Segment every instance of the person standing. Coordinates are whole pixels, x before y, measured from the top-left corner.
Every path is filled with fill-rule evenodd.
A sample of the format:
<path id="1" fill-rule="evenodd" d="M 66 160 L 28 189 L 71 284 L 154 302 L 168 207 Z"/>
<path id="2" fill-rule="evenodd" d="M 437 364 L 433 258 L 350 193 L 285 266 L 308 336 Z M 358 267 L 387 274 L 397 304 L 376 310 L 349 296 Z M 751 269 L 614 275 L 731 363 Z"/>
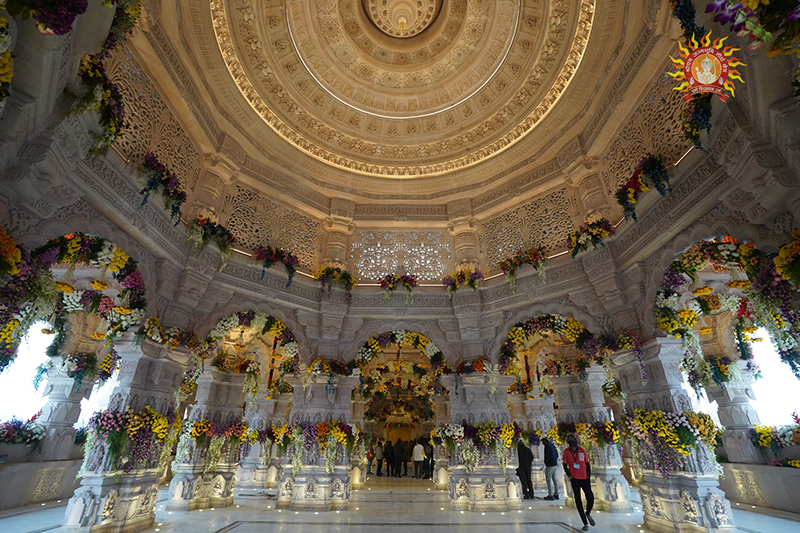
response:
<path id="1" fill-rule="evenodd" d="M 404 455 L 405 453 L 402 441 L 398 438 L 394 446 L 394 451 L 393 449 L 394 457 L 394 477 L 401 477 L 401 467 L 404 460 Z"/>
<path id="2" fill-rule="evenodd" d="M 414 479 L 421 479 L 425 473 L 424 470 L 423 465 L 427 456 L 426 456 L 423 444 L 418 440 L 416 444 L 413 449 L 414 471 Z"/>
<path id="3" fill-rule="evenodd" d="M 394 448 L 391 441 L 387 440 L 384 447 L 384 459 L 386 464 L 387 476 L 392 477 L 394 474 Z"/>
<path id="4" fill-rule="evenodd" d="M 541 441 L 544 446 L 545 477 L 547 485 L 548 495 L 544 500 L 559 500 L 559 490 L 557 477 L 558 451 L 549 438 L 545 437 Z"/>
<path id="5" fill-rule="evenodd" d="M 375 448 L 376 473 L 377 476 L 382 476 L 382 467 L 384 456 L 383 444 L 379 439 Z"/>
<path id="6" fill-rule="evenodd" d="M 424 453 L 426 458 L 424 461 L 424 478 L 428 479 L 432 478 L 433 447 L 428 440 L 423 444 L 424 448 Z"/>
<path id="7" fill-rule="evenodd" d="M 374 460 L 375 454 L 374 444 L 371 440 L 366 452 L 367 466 L 366 474 L 371 476 L 372 465 Z"/>
<path id="8" fill-rule="evenodd" d="M 527 446 L 521 438 L 518 442 L 518 460 L 519 464 L 517 472 L 521 482 L 523 494 L 523 499 L 533 499 L 533 490 L 531 477 L 531 473 L 533 458 L 532 450 Z"/>
<path id="9" fill-rule="evenodd" d="M 404 450 L 403 469 L 403 476 L 408 476 L 408 466 L 411 461 L 412 463 L 413 449 L 413 441 L 403 441 Z"/>
<path id="10" fill-rule="evenodd" d="M 588 455 L 584 449 L 578 446 L 577 438 L 573 435 L 570 435 L 567 440 L 568 448 L 564 450 L 563 461 L 564 470 L 571 484 L 577 509 L 584 525 L 582 531 L 588 531 L 587 520 L 593 527 L 596 523 L 590 514 L 593 507 L 594 497 L 591 487 L 591 470 Z M 586 512 L 584 509 L 580 492 L 582 489 L 586 497 Z"/>

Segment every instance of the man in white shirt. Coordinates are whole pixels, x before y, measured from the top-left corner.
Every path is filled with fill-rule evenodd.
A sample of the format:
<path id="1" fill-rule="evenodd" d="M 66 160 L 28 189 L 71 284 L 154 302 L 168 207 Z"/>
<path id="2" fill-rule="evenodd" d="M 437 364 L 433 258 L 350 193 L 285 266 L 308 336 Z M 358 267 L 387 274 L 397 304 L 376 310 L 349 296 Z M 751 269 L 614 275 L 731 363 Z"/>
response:
<path id="1" fill-rule="evenodd" d="M 423 473 L 422 470 L 423 462 L 427 457 L 424 450 L 424 446 L 422 445 L 421 441 L 417 440 L 416 444 L 413 449 L 414 471 L 414 478 L 417 479 L 421 478 Z"/>

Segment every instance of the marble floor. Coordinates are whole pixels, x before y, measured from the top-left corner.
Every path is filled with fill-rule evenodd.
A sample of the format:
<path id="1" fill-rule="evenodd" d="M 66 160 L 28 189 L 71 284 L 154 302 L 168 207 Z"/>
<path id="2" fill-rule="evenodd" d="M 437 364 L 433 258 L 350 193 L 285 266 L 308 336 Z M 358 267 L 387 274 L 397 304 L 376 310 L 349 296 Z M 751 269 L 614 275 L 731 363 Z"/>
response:
<path id="1" fill-rule="evenodd" d="M 450 510 L 447 493 L 433 488 L 429 482 L 407 478 L 370 477 L 363 489 L 354 492 L 349 510 L 324 513 L 275 510 L 274 499 L 245 499 L 228 508 L 186 512 L 168 512 L 164 510 L 166 491 L 162 490 L 157 506 L 156 525 L 148 531 L 163 533 L 197 533 L 201 532 L 227 533 L 283 532 L 302 533 L 335 533 L 346 531 L 361 533 L 407 531 L 410 525 L 419 533 L 485 533 L 487 529 L 508 531 L 580 532 L 581 523 L 576 511 L 560 502 L 540 500 L 526 501 L 521 511 L 474 513 Z M 66 506 L 65 500 L 0 512 L 0 533 L 39 533 L 59 530 Z M 734 516 L 740 532 L 748 533 L 780 533 L 800 531 L 800 515 L 734 505 Z M 648 531 L 642 525 L 641 505 L 635 504 L 635 512 L 614 514 L 601 512 L 593 513 L 598 525 L 590 530 L 594 533 L 634 533 Z M 540 498 L 543 494 L 540 489 L 536 494 Z"/>

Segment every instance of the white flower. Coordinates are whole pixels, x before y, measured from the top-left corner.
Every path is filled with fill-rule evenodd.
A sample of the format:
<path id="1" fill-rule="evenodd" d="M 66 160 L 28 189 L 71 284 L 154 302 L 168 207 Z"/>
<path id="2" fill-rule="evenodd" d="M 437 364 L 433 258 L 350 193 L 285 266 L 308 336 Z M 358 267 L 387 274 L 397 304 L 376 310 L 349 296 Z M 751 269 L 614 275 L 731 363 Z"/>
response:
<path id="1" fill-rule="evenodd" d="M 429 358 L 436 354 L 440 353 L 440 349 L 432 342 L 430 342 L 426 347 L 426 354 Z"/>
<path id="2" fill-rule="evenodd" d="M 79 302 L 85 291 L 81 290 L 75 290 L 69 294 L 65 293 L 63 295 L 64 308 L 66 312 L 71 312 L 82 311 L 86 308 Z"/>
<path id="3" fill-rule="evenodd" d="M 298 343 L 295 341 L 282 345 L 281 349 L 282 348 L 284 356 L 291 358 L 295 357 L 298 353 L 299 350 Z"/>
<path id="4" fill-rule="evenodd" d="M 91 264 L 96 267 L 105 267 L 109 265 L 114 256 L 117 246 L 109 241 L 105 241 L 101 250 L 98 254 L 95 260 L 91 261 Z"/>

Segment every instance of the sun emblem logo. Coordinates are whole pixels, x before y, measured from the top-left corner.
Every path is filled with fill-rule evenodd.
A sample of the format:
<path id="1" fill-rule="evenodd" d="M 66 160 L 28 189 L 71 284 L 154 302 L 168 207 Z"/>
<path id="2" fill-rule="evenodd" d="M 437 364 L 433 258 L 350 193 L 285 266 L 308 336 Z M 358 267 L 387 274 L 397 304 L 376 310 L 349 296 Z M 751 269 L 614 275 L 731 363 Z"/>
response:
<path id="1" fill-rule="evenodd" d="M 689 100 L 695 95 L 701 93 L 716 93 L 722 101 L 726 102 L 729 97 L 726 91 L 735 96 L 733 80 L 744 81 L 741 77 L 741 73 L 733 67 L 747 66 L 736 57 L 732 57 L 733 52 L 740 50 L 731 46 L 722 46 L 728 37 L 715 39 L 712 45 L 710 31 L 701 39 L 699 44 L 692 34 L 687 49 L 679 41 L 679 58 L 669 56 L 678 72 L 668 72 L 672 78 L 683 82 L 673 90 L 686 92 L 685 99 Z"/>

